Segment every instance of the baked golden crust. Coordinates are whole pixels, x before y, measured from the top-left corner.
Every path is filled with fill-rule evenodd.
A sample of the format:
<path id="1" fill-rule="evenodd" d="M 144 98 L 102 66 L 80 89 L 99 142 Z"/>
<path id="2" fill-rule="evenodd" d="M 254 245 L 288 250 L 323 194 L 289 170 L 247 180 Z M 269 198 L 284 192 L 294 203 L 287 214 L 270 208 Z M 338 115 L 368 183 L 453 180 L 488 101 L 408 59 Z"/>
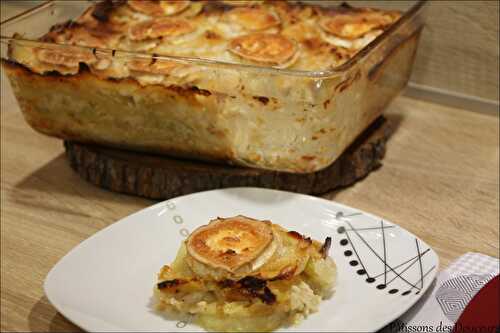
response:
<path id="1" fill-rule="evenodd" d="M 167 0 L 155 1 L 133 0 L 129 0 L 128 4 L 132 9 L 136 11 L 147 15 L 156 16 L 173 15 L 177 14 L 181 12 L 190 6 L 190 1 L 184 0 Z"/>
<path id="2" fill-rule="evenodd" d="M 265 30 L 280 24 L 280 18 L 275 14 L 262 8 L 250 7 L 240 8 L 235 8 L 229 11 L 226 15 L 228 20 L 233 23 L 240 25 L 246 29 L 251 30 Z"/>
<path id="3" fill-rule="evenodd" d="M 37 48 L 34 50 L 38 60 L 47 64 L 56 65 L 60 65 L 68 67 L 78 67 L 81 62 L 92 64 L 97 60 L 91 51 L 83 49 L 76 47 L 46 47 L 44 48 Z"/>
<path id="4" fill-rule="evenodd" d="M 156 18 L 156 19 L 144 21 L 133 25 L 130 29 L 129 36 L 130 40 L 134 41 L 164 37 L 170 38 L 179 36 L 193 32 L 195 28 L 190 22 L 184 19 L 160 18 Z"/>
<path id="5" fill-rule="evenodd" d="M 394 12 L 386 12 L 365 10 L 363 11 L 353 11 L 336 13 L 333 15 L 324 16 L 320 21 L 320 26 L 327 32 L 341 38 L 345 38 L 351 40 L 362 37 L 372 30 L 383 29 L 393 23 L 398 16 L 398 13 Z"/>
<path id="6" fill-rule="evenodd" d="M 173 70 L 183 67 L 184 65 L 175 62 L 163 61 L 155 61 L 151 59 L 133 59 L 128 64 L 129 69 L 134 71 L 154 74 L 167 75 L 171 74 Z"/>
<path id="7" fill-rule="evenodd" d="M 269 246 L 273 239 L 273 235 L 272 230 L 268 221 L 259 221 L 242 216 L 237 216 L 225 219 L 221 218 L 212 221 L 206 226 L 199 228 L 192 233 L 187 241 L 187 245 L 188 253 L 197 260 L 214 268 L 221 268 L 233 273 L 242 266 L 249 263 L 254 260 Z"/>
<path id="8" fill-rule="evenodd" d="M 236 0 L 238 1 L 232 0 L 222 0 L 222 3 L 224 3 L 231 6 L 246 6 L 260 4 L 258 3 L 263 1 L 261 0 Z"/>
<path id="9" fill-rule="evenodd" d="M 97 48 L 139 52 L 162 55 L 200 58 L 228 62 L 250 63 L 255 65 L 303 70 L 326 70 L 343 63 L 399 18 L 399 13 L 360 8 L 339 7 L 328 10 L 318 6 L 290 3 L 283 1 L 179 1 L 134 0 L 113 2 L 109 0 L 91 6 L 83 15 L 73 21 L 58 25 L 40 39 L 44 41 Z M 54 65 L 73 66 L 72 60 L 67 64 L 48 62 L 42 55 L 37 62 L 23 63 L 21 59 L 12 59 L 25 65 L 39 74 L 48 66 Z M 121 78 L 124 72 L 136 79 L 135 74 L 125 69 L 102 72 L 102 68 L 97 68 L 101 77 L 115 78 L 115 72 Z M 130 67 L 129 63 L 120 61 L 111 57 L 108 61 L 115 69 L 119 66 Z M 82 57 L 79 62 L 92 66 L 97 63 Z M 344 55 L 331 57 L 331 53 Z"/>
<path id="10" fill-rule="evenodd" d="M 330 237 L 322 244 L 305 237 L 294 231 L 289 231 L 269 221 L 259 221 L 241 215 L 228 218 L 217 218 L 207 225 L 195 230 L 181 246 L 173 263 L 165 266 L 160 270 L 155 291 L 158 310 L 167 312 L 171 315 L 182 314 L 191 314 L 196 323 L 211 331 L 271 331 L 282 325 L 291 325 L 296 324 L 318 309 L 321 299 L 332 296 L 336 275 L 336 268 L 334 263 L 328 256 Z M 223 268 L 224 273 L 219 275 L 209 274 L 220 268 L 219 258 L 232 251 L 231 255 L 245 257 L 244 253 L 246 248 L 252 248 L 252 254 L 241 261 L 262 258 L 260 267 L 236 274 Z M 204 245 L 194 258 L 191 253 L 197 242 L 212 243 L 208 251 Z"/>
<path id="11" fill-rule="evenodd" d="M 294 57 L 298 50 L 296 44 L 291 40 L 281 35 L 274 34 L 255 33 L 238 37 L 232 40 L 229 45 L 230 51 L 245 59 L 247 59 L 255 62 L 278 66 L 284 64 Z"/>
<path id="12" fill-rule="evenodd" d="M 155 16 L 135 10 L 124 1 L 104 1 L 92 6 L 79 18 L 53 27 L 40 41 L 67 45 L 60 48 L 15 40 L 9 46 L 9 61 L 4 65 L 26 119 L 37 131 L 68 140 L 75 140 L 123 148 L 266 169 L 303 173 L 315 172 L 329 166 L 346 148 L 382 111 L 389 101 L 406 82 L 419 37 L 403 40 L 406 24 L 354 67 L 324 78 L 323 73 L 298 73 L 257 70 L 206 62 L 202 65 L 161 55 L 203 58 L 230 63 L 240 63 L 305 71 L 326 70 L 343 63 L 387 27 L 377 28 L 356 39 L 341 38 L 321 27 L 321 19 L 331 19 L 335 14 L 380 12 L 366 9 L 338 8 L 329 11 L 315 6 L 278 1 L 228 2 L 214 1 L 192 1 L 189 6 L 176 14 Z M 195 30 L 173 36 L 146 33 L 137 40 L 130 39 L 130 32 L 134 25 L 162 21 L 187 21 Z M 243 25 L 230 18 L 237 8 L 248 14 L 260 11 L 270 14 L 268 18 L 252 27 Z M 120 50 L 147 53 L 140 56 Z M 79 45 L 90 46 L 74 53 Z M 241 47 L 246 39 L 249 48 Z"/>
<path id="13" fill-rule="evenodd" d="M 196 230 L 188 239 L 186 243 L 187 251 L 186 262 L 195 275 L 202 278 L 219 280 L 228 279 L 235 280 L 250 276 L 268 280 L 289 280 L 303 272 L 308 261 L 312 257 L 324 257 L 320 244 L 309 239 L 294 231 L 288 231 L 279 226 L 268 221 L 260 221 L 241 216 L 231 218 L 224 219 L 220 218 L 213 221 L 208 225 Z"/>
<path id="14" fill-rule="evenodd" d="M 376 119 L 390 100 L 405 84 L 410 74 L 419 35 L 419 31 L 384 53 L 376 53 L 368 58 L 373 64 L 366 68 L 367 72 L 357 71 L 336 79 L 321 80 L 322 86 L 311 85 L 312 81 L 292 76 L 285 78 L 253 73 L 226 71 L 208 71 L 192 72 L 190 67 L 165 65 L 168 61 L 140 58 L 143 62 L 133 71 L 127 66 L 114 66 L 118 61 L 127 63 L 128 59 L 117 56 L 111 64 L 101 59 L 87 70 L 84 66 L 72 67 L 45 64 L 39 61 L 30 48 L 19 42 L 10 56 L 27 65 L 2 60 L 2 66 L 9 78 L 26 120 L 37 131 L 64 139 L 202 160 L 217 161 L 245 166 L 300 173 L 307 173 L 319 170 L 331 164 L 363 129 Z M 169 75 L 158 75 L 153 72 L 164 66 Z M 38 68 L 46 75 L 40 75 L 29 70 L 30 65 Z M 131 75 L 148 80 L 144 85 L 133 79 Z M 318 40 L 318 45 L 327 49 L 331 46 Z M 359 96 L 359 103 L 353 103 L 352 96 Z M 333 49 L 330 57 L 337 56 L 338 49 Z M 109 73 L 120 79 L 109 80 Z M 154 84 L 148 83 L 162 78 Z"/>

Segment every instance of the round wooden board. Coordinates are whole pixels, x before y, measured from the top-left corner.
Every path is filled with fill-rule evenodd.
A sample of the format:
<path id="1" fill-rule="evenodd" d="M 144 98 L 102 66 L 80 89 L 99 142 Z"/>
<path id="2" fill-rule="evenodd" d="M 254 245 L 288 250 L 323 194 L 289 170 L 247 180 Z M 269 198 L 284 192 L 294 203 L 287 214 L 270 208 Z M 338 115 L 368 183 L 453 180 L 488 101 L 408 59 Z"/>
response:
<path id="1" fill-rule="evenodd" d="M 140 153 L 68 141 L 64 142 L 66 153 L 72 168 L 88 181 L 96 185 L 113 191 L 155 199 L 166 199 L 195 192 L 220 188 L 246 186 L 262 187 L 311 194 L 323 194 L 339 187 L 347 186 L 364 177 L 379 166 L 384 155 L 386 142 L 395 129 L 385 118 L 380 117 L 329 167 L 314 173 L 304 174 L 297 174 L 231 166 L 195 161 L 182 160 L 151 154 Z"/>

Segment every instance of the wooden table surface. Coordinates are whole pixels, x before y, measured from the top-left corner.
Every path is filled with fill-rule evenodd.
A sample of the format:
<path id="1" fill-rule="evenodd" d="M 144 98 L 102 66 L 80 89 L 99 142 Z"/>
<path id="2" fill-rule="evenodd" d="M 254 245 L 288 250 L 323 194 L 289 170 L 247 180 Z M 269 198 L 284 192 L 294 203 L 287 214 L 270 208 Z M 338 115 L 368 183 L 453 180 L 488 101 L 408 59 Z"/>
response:
<path id="1" fill-rule="evenodd" d="M 470 251 L 479 252 L 498 257 L 499 225 L 499 117 L 440 106 L 399 96 L 387 111 L 388 118 L 398 123 L 398 128 L 388 145 L 383 167 L 352 187 L 325 195 L 325 197 L 379 215 L 408 229 L 429 243 L 439 254 L 443 267 L 459 256 Z M 44 295 L 42 287 L 45 276 L 53 265 L 78 243 L 121 218 L 154 203 L 153 201 L 109 192 L 93 186 L 80 179 L 70 168 L 64 156 L 62 142 L 36 133 L 25 123 L 8 86 L 2 79 L 1 131 L 1 331 L 58 331 L 79 330 L 54 310 Z"/>

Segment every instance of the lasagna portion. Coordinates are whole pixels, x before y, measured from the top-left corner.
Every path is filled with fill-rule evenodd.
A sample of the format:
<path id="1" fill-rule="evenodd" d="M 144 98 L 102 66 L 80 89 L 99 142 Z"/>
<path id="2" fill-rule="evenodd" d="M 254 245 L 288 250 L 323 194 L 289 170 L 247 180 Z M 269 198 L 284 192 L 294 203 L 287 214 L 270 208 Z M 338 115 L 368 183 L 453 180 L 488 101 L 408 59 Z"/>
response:
<path id="1" fill-rule="evenodd" d="M 210 331 L 271 331 L 280 327 L 297 324 L 310 314 L 316 312 L 322 299 L 329 297 L 333 294 L 336 271 L 334 262 L 328 255 L 332 240 L 328 237 L 323 244 L 305 237 L 294 231 L 288 231 L 276 224 L 266 221 L 255 220 L 244 216 L 236 216 L 229 218 L 218 218 L 192 232 L 188 238 L 181 246 L 173 263 L 161 269 L 155 289 L 158 310 L 179 318 L 189 315 L 194 318 L 194 322 Z"/>
<path id="2" fill-rule="evenodd" d="M 281 0 L 263 1 L 233 1 L 211 0 L 202 1 L 172 0 L 151 1 L 147 0 L 106 0 L 93 5 L 78 18 L 55 26 L 39 40 L 53 46 L 37 47 L 24 47 L 18 44 L 11 45 L 10 57 L 37 73 L 58 72 L 66 75 L 77 74 L 84 63 L 96 75 L 103 78 L 134 78 L 143 83 L 161 84 L 165 77 L 186 77 L 194 72 L 189 63 L 158 61 L 155 56 L 172 56 L 196 58 L 223 62 L 306 71 L 322 71 L 331 69 L 344 63 L 400 18 L 400 13 L 366 8 L 355 8 L 345 4 L 335 7 L 325 7 Z M 125 51 L 151 55 L 151 57 L 118 55 L 116 51 Z M 110 50 L 103 53 L 96 50 Z M 75 48 L 81 45 L 88 48 Z"/>

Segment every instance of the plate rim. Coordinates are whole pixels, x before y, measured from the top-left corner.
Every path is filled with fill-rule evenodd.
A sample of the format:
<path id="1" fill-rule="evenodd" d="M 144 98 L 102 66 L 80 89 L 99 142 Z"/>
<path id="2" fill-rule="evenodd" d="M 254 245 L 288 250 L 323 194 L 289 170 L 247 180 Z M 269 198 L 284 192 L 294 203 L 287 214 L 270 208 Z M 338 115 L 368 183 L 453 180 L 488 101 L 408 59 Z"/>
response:
<path id="1" fill-rule="evenodd" d="M 107 232 L 126 220 L 140 214 L 144 211 L 152 209 L 163 204 L 168 201 L 214 192 L 237 191 L 263 191 L 280 193 L 284 193 L 291 196 L 297 196 L 305 199 L 330 204 L 334 204 L 346 208 L 361 212 L 365 215 L 373 219 L 381 219 L 398 227 L 410 235 L 413 236 L 428 246 L 431 251 L 435 254 L 436 262 L 431 281 L 424 289 L 422 289 L 419 295 L 411 300 L 407 308 L 394 312 L 394 316 L 391 316 L 392 319 L 385 324 L 377 326 L 372 332 L 376 332 L 385 327 L 408 311 L 421 299 L 426 295 L 436 279 L 440 265 L 440 259 L 438 253 L 426 242 L 412 232 L 389 220 L 365 211 L 336 201 L 301 193 L 266 188 L 238 186 L 240 187 L 232 187 L 202 191 L 183 195 L 160 201 L 138 210 L 115 221 L 98 231 L 94 233 L 76 245 L 57 261 L 47 274 L 43 283 L 43 291 L 49 302 L 61 315 L 74 325 L 87 332 L 97 332 L 78 320 L 70 319 L 66 312 L 65 307 L 56 301 L 49 291 L 52 277 L 64 262 L 76 252 L 94 239 Z M 124 327 L 114 327 L 113 330 L 121 331 Z M 328 332 L 341 332 L 333 330 Z"/>

